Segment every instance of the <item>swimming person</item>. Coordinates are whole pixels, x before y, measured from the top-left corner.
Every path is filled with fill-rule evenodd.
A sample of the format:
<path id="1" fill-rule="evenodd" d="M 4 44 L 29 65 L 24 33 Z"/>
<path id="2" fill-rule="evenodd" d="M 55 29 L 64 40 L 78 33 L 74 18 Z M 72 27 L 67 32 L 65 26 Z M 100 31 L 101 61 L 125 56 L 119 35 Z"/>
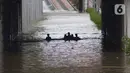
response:
<path id="1" fill-rule="evenodd" d="M 82 38 L 78 37 L 78 34 L 75 34 L 74 40 L 77 41 L 81 39 Z"/>
<path id="2" fill-rule="evenodd" d="M 68 32 L 67 35 L 67 40 L 70 41 L 71 37 L 70 32 Z"/>
<path id="3" fill-rule="evenodd" d="M 51 39 L 50 34 L 47 34 L 46 40 L 49 42 L 50 40 L 51 42 Z"/>
<path id="4" fill-rule="evenodd" d="M 63 40 L 67 41 L 67 35 L 65 33 Z"/>
<path id="5" fill-rule="evenodd" d="M 70 36 L 70 40 L 74 40 L 74 37 L 72 33 Z"/>

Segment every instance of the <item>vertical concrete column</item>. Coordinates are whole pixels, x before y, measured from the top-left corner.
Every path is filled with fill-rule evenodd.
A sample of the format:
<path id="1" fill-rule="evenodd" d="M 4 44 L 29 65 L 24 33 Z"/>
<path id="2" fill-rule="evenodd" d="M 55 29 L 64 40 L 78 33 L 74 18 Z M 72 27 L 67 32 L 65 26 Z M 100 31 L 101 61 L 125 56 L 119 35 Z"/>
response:
<path id="1" fill-rule="evenodd" d="M 130 0 L 125 0 L 126 9 L 125 18 L 125 27 L 126 27 L 125 31 L 126 37 L 127 35 L 130 39 Z"/>
<path id="2" fill-rule="evenodd" d="M 27 11 L 28 10 L 27 7 L 28 0 L 22 0 L 22 32 L 25 33 L 28 31 L 28 19 L 27 14 L 28 16 Z M 27 28 L 26 29 L 26 27 L 27 27 Z"/>
<path id="3" fill-rule="evenodd" d="M 100 12 L 99 11 L 101 2 L 101 0 L 94 0 L 96 1 L 95 5 L 96 3 L 96 11 Z"/>
<path id="4" fill-rule="evenodd" d="M 16 42 L 14 42 L 15 39 L 18 34 L 18 24 L 19 26 L 18 21 L 18 15 L 19 11 L 18 6 L 20 2 L 19 0 L 4 0 L 3 3 L 3 9 L 2 16 L 3 14 L 2 20 L 3 18 L 2 23 L 2 30 L 3 40 L 4 50 L 7 51 L 18 51 L 18 48 L 16 47 L 18 47 Z"/>
<path id="5" fill-rule="evenodd" d="M 84 5 L 85 9 L 84 7 L 85 11 L 88 7 L 88 0 L 85 0 L 84 3 L 85 7 Z"/>
<path id="6" fill-rule="evenodd" d="M 22 26 L 23 24 L 22 28 L 23 32 L 22 30 L 23 33 L 27 33 L 33 28 L 33 24 L 36 24 L 34 23 L 42 18 L 42 0 L 22 0 Z"/>
<path id="7" fill-rule="evenodd" d="M 129 6 L 130 1 L 129 0 L 125 0 L 124 2 L 126 10 L 124 17 L 124 36 L 126 36 L 130 37 L 129 33 L 128 32 L 129 30 L 128 29 L 130 25 L 128 27 L 128 18 L 130 14 L 130 12 L 128 11 L 130 8 L 128 10 L 128 8 L 130 5 Z"/>
<path id="8" fill-rule="evenodd" d="M 78 8 L 80 13 L 83 12 L 83 0 L 79 0 L 79 8 Z"/>
<path id="9" fill-rule="evenodd" d="M 124 28 L 123 30 L 124 26 L 124 15 L 116 15 L 114 11 L 114 8 L 115 4 L 124 4 L 124 0 L 102 0 L 102 28 L 103 42 L 102 40 L 103 47 L 103 51 L 115 52 L 116 51 L 122 51 L 122 44 L 121 40 L 123 35 L 124 35 Z"/>

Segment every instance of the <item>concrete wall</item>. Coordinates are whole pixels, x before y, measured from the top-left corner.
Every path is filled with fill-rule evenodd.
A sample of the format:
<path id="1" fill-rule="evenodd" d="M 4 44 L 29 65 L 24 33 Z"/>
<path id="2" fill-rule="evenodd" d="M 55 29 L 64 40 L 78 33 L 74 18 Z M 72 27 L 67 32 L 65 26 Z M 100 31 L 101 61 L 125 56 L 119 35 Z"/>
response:
<path id="1" fill-rule="evenodd" d="M 22 0 L 22 31 L 23 33 L 27 33 L 33 28 L 32 25 L 33 23 L 34 25 L 36 21 L 42 18 L 43 13 L 42 12 L 42 0 Z"/>
<path id="2" fill-rule="evenodd" d="M 96 10 L 96 11 L 100 12 L 99 9 L 100 11 L 101 0 L 87 0 L 87 2 L 86 3 L 88 8 L 95 8 Z"/>
<path id="3" fill-rule="evenodd" d="M 124 31 L 125 35 L 129 37 L 130 39 L 130 0 L 125 0 L 126 10 L 126 12 L 124 16 Z"/>
<path id="4" fill-rule="evenodd" d="M 87 7 L 88 1 L 89 0 L 84 0 L 84 3 L 85 7 L 84 5 L 85 10 L 86 10 L 88 6 Z"/>
<path id="5" fill-rule="evenodd" d="M 88 8 L 93 8 L 94 4 L 93 0 L 87 0 L 88 4 L 87 5 Z"/>
<path id="6" fill-rule="evenodd" d="M 94 4 L 94 8 L 98 11 L 99 11 L 101 3 L 101 0 L 93 0 Z"/>
<path id="7" fill-rule="evenodd" d="M 125 0 L 125 2 L 124 2 L 126 6 L 126 14 L 124 16 L 124 35 L 127 36 L 127 22 L 128 24 L 127 18 L 128 20 L 127 15 L 127 5 L 128 3 L 127 2 L 129 1 Z"/>

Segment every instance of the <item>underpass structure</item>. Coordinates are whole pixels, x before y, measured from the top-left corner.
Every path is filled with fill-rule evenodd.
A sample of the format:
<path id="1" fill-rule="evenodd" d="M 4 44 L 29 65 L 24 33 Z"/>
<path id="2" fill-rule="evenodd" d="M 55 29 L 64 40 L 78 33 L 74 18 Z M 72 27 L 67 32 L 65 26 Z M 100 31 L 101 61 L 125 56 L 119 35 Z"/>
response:
<path id="1" fill-rule="evenodd" d="M 20 48 L 22 51 L 17 53 L 7 52 L 4 55 L 1 53 L 3 55 L 0 59 L 0 70 L 4 73 L 36 73 L 34 72 L 43 73 L 68 73 L 66 72 L 75 73 L 98 73 L 96 72 L 103 73 L 129 73 L 129 68 L 125 60 L 125 54 L 123 53 L 117 52 L 117 51 L 121 49 L 121 48 L 113 48 L 113 46 L 118 46 L 120 47 L 120 41 L 119 36 L 116 40 L 116 42 L 118 38 L 119 43 L 115 45 L 106 45 L 110 48 L 109 49 L 103 48 L 109 51 L 109 52 L 103 52 L 101 51 L 102 49 L 101 39 L 89 39 L 77 41 L 72 41 L 66 42 L 63 40 L 56 40 L 48 42 L 47 41 L 37 42 L 31 42 L 27 43 L 25 42 L 21 43 Z M 46 11 L 47 12 L 43 13 L 44 9 L 42 12 L 45 19 L 42 19 L 37 22 L 32 26 L 32 24 L 28 24 L 30 25 L 35 28 L 31 28 L 27 29 L 27 32 L 32 34 L 35 38 L 46 38 L 46 34 L 50 34 L 52 38 L 58 38 L 63 37 L 63 35 L 69 31 L 72 34 L 78 33 L 78 34 L 81 38 L 90 37 L 101 37 L 101 30 L 98 30 L 95 25 L 90 19 L 90 18 L 89 14 L 85 13 L 79 13 L 76 11 L 63 10 L 54 10 L 58 8 L 52 8 L 53 10 L 46 4 Z M 20 14 L 17 12 L 21 12 L 17 9 L 17 5 L 20 6 L 21 2 L 16 1 L 16 5 L 15 5 L 14 1 L 5 0 L 4 5 L 5 6 L 4 13 L 3 31 L 4 35 L 4 43 L 6 47 L 9 50 L 15 50 L 15 51 L 19 48 L 14 47 L 10 48 L 6 46 L 14 45 L 12 46 L 17 46 L 17 42 L 12 41 L 10 38 L 14 37 L 14 32 L 15 34 L 16 32 L 15 36 L 18 35 L 18 28 L 19 24 L 17 24 L 17 17 L 13 17 L 18 15 L 15 14 Z M 109 36 L 105 34 L 108 38 L 114 36 L 115 39 L 117 37 L 113 35 L 119 35 L 121 31 L 122 29 L 119 31 L 115 27 L 118 23 L 115 22 L 116 25 L 113 27 L 108 27 L 110 26 L 105 24 L 111 23 L 111 25 L 112 25 L 111 21 L 114 21 L 114 16 L 112 20 L 109 19 L 107 22 L 109 23 L 103 23 L 105 28 L 104 29 L 105 33 L 107 33 L 111 35 Z M 32 10 L 32 14 L 33 14 L 33 10 L 37 10 L 34 5 L 34 9 L 33 9 L 29 6 L 31 6 L 36 3 L 31 2 L 27 4 L 26 3 L 27 7 L 25 10 L 29 11 L 28 9 Z M 108 11 L 112 9 L 107 8 L 109 9 L 102 13 L 104 17 L 106 12 L 108 15 L 105 16 L 112 17 L 110 13 Z M 110 6 L 112 6 L 108 4 L 112 1 L 108 0 L 106 1 L 108 1 L 105 5 L 104 9 Z M 29 16 L 24 16 L 29 18 L 28 22 L 29 21 L 30 21 L 31 14 L 28 13 L 30 12 L 24 12 L 29 14 Z M 115 43 L 112 39 L 108 44 Z M 9 11 L 12 11 L 8 9 L 9 6 L 13 9 L 12 12 Z M 116 50 L 116 52 L 110 52 L 109 50 Z M 32 32 L 28 32 L 29 30 L 33 30 Z M 34 15 L 36 12 L 38 11 L 34 11 Z M 106 19 L 108 18 L 104 18 L 104 22 Z M 24 26 L 27 27 L 24 29 L 28 28 L 28 26 Z M 119 32 L 119 33 L 115 33 L 115 32 Z M 113 2 L 116 3 L 116 1 Z M 120 20 L 120 15 L 119 18 Z M 112 31 L 114 32 L 109 32 Z"/>
<path id="2" fill-rule="evenodd" d="M 42 0 L 32 1 L 34 0 L 15 0 L 7 1 L 9 0 L 4 0 L 2 3 L 3 8 L 2 17 L 2 34 L 4 37 L 4 42 L 6 43 L 11 42 L 9 43 L 11 46 L 12 41 L 17 38 L 15 37 L 20 34 L 18 33 L 27 33 L 33 29 L 33 26 L 38 22 L 42 20 L 46 19 L 47 16 L 43 16 L 48 14 L 48 12 L 44 13 L 42 12 L 44 11 L 42 7 Z M 108 42 L 106 39 L 111 39 L 111 41 L 109 41 L 110 44 L 114 46 L 122 45 L 121 43 L 121 39 L 124 34 L 124 25 L 123 16 L 118 16 L 113 13 L 114 8 L 112 7 L 113 8 L 109 8 L 114 5 L 113 4 L 119 3 L 123 4 L 124 2 L 123 0 L 105 1 L 103 0 L 102 3 L 102 20 L 103 25 L 102 32 L 104 38 L 105 36 L 104 42 Z M 61 12 L 62 13 L 63 11 L 63 16 L 64 15 L 67 15 L 68 13 L 72 13 L 73 16 L 73 13 L 77 13 L 79 12 L 72 10 L 72 12 L 70 7 L 74 8 L 68 4 L 67 0 L 55 0 L 55 3 L 53 0 L 53 4 L 51 3 L 50 3 L 54 8 L 52 12 L 52 9 L 49 13 L 49 15 L 54 15 Z M 82 6 L 78 8 L 81 12 L 82 9 Z M 62 8 L 62 10 L 57 10 L 58 6 L 60 8 Z M 81 4 L 82 4 L 83 1 L 82 0 L 78 3 Z M 58 15 L 62 15 L 62 14 L 58 14 Z M 113 42 L 117 42 L 116 44 Z M 118 46 L 118 48 L 116 50 L 120 48 Z M 108 19 L 111 18 L 111 20 Z M 106 46 L 110 47 L 107 45 L 106 45 Z M 56 4 L 55 6 L 53 5 Z M 49 0 L 48 2 L 50 2 Z M 32 25 L 33 23 L 34 25 Z M 10 8 L 12 9 L 9 9 Z"/>

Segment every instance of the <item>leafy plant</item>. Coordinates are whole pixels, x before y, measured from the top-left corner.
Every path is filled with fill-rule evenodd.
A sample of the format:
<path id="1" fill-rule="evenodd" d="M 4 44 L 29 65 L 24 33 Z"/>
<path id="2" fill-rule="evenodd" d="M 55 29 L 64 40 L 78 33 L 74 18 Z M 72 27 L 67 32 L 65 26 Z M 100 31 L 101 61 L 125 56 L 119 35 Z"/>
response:
<path id="1" fill-rule="evenodd" d="M 100 15 L 97 11 L 96 12 L 94 8 L 89 8 L 85 11 L 88 12 L 90 15 L 91 19 L 96 25 L 99 30 L 100 30 L 102 26 L 101 13 Z"/>
<path id="2" fill-rule="evenodd" d="M 127 55 L 130 55 L 130 38 L 129 38 L 126 36 L 125 35 L 122 39 L 123 44 L 124 46 L 123 50 L 125 51 Z"/>

